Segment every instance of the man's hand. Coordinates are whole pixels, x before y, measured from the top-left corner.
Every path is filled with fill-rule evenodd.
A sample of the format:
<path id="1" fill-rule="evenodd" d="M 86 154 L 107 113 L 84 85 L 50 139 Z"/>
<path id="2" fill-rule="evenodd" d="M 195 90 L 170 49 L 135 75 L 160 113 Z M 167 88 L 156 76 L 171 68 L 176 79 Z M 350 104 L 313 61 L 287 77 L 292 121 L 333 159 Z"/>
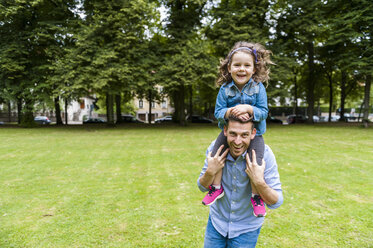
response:
<path id="1" fill-rule="evenodd" d="M 249 156 L 247 152 L 246 157 L 246 167 L 245 171 L 248 176 L 255 186 L 256 185 L 261 183 L 265 183 L 264 178 L 265 162 L 266 161 L 262 160 L 262 164 L 260 167 L 257 163 L 255 150 L 252 150 L 252 160 L 254 161 L 251 161 Z"/>
<path id="2" fill-rule="evenodd" d="M 229 151 L 229 149 L 226 149 L 222 155 L 220 155 L 221 152 L 224 147 L 224 145 L 221 145 L 217 151 L 214 157 L 211 156 L 211 152 L 209 152 L 207 159 L 208 165 L 207 170 L 206 172 L 210 173 L 210 174 L 215 176 L 217 172 L 218 172 L 224 167 L 225 163 L 226 157 Z"/>
<path id="3" fill-rule="evenodd" d="M 260 167 L 257 163 L 255 151 L 253 149 L 252 154 L 252 160 L 254 161 L 251 161 L 248 154 L 246 154 L 246 167 L 245 171 L 254 185 L 257 191 L 257 192 L 261 197 L 264 202 L 268 205 L 272 205 L 276 203 L 278 201 L 279 197 L 278 193 L 267 185 L 264 179 L 265 162 L 266 161 L 262 160 L 262 164 Z"/>
<path id="4" fill-rule="evenodd" d="M 251 105 L 245 104 L 240 104 L 231 108 L 230 113 L 238 117 L 239 116 L 247 113 L 251 115 L 253 114 L 253 109 Z"/>

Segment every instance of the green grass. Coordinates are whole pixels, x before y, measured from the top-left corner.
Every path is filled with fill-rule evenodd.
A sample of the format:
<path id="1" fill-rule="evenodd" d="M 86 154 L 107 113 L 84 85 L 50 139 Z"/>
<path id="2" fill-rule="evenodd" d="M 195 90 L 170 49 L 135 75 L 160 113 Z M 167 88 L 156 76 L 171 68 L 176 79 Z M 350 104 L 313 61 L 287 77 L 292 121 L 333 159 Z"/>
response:
<path id="1" fill-rule="evenodd" d="M 193 125 L 186 128 L 175 126 L 136 127 L 126 126 L 108 129 L 98 127 L 42 128 L 31 129 L 11 128 L 0 128 L 0 247 L 202 247 L 205 227 L 208 215 L 208 208 L 200 204 L 204 194 L 199 191 L 196 182 L 203 164 L 205 151 L 210 142 L 218 135 L 219 129 L 214 126 Z M 279 209 L 269 211 L 258 242 L 258 247 L 370 247 L 373 243 L 373 178 L 373 130 L 356 127 L 317 125 L 296 125 L 292 126 L 270 126 L 265 136 L 266 143 L 270 145 L 276 156 L 284 192 L 285 202 Z"/>

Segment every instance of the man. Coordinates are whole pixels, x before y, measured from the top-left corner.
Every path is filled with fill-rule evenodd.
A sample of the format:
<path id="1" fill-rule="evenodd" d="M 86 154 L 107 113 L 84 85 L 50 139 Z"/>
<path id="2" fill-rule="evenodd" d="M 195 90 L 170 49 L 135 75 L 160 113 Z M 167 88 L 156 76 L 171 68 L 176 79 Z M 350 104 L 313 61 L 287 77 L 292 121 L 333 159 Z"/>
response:
<path id="1" fill-rule="evenodd" d="M 251 189 L 250 180 L 252 181 L 261 197 L 268 207 L 272 209 L 279 207 L 283 201 L 281 186 L 275 158 L 270 148 L 266 144 L 264 155 L 263 163 L 260 167 L 256 162 L 255 152 L 253 151 L 252 158 L 249 157 L 247 150 L 250 144 L 250 140 L 254 138 L 256 133 L 252 120 L 243 121 L 238 118 L 233 116 L 229 116 L 224 131 L 229 148 L 221 154 L 223 147 L 222 145 L 214 157 L 210 156 L 214 141 L 207 150 L 205 163 L 197 182 L 199 188 L 202 192 L 206 192 L 213 181 L 215 175 L 221 169 L 223 170 L 222 183 L 225 191 L 225 195 L 210 206 L 210 213 L 206 230 L 204 244 L 204 248 L 235 247 L 255 247 L 257 242 L 261 227 L 265 217 L 258 218 L 253 215 L 253 210 L 251 202 Z"/>

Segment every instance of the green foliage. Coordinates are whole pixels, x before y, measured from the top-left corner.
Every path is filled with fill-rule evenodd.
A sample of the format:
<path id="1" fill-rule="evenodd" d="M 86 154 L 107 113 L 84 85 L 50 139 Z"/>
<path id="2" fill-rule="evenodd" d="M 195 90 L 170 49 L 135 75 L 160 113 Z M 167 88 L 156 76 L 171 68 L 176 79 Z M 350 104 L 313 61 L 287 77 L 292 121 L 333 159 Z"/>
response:
<path id="1" fill-rule="evenodd" d="M 72 0 L 68 1 L 58 1 L 54 2 L 48 1 L 2 1 L 0 5 L 0 41 L 1 45 L 0 52 L 0 77 L 1 87 L 9 99 L 15 100 L 24 107 L 26 112 L 32 112 L 35 105 L 40 101 L 44 102 L 49 100 L 55 85 L 49 82 L 49 78 L 53 72 L 53 62 L 63 55 L 63 49 L 68 23 L 74 16 L 70 8 L 75 6 L 76 2 Z M 33 118 L 24 118 L 22 121 L 23 125 L 33 124 Z"/>
<path id="2" fill-rule="evenodd" d="M 199 31 L 201 26 L 201 19 L 204 13 L 204 7 L 207 1 L 161 1 L 169 8 L 168 15 L 169 13 L 168 21 L 164 31 L 167 36 L 165 43 L 163 62 L 161 69 L 162 82 L 167 92 L 173 101 L 175 109 L 174 117 L 180 124 L 185 125 L 185 114 L 186 106 L 185 101 L 188 96 L 197 89 L 197 85 L 206 84 L 212 85 L 214 76 L 215 66 L 215 60 L 211 55 L 211 50 L 205 40 L 201 39 Z"/>
<path id="3" fill-rule="evenodd" d="M 269 1 L 257 0 L 253 1 L 237 0 L 234 1 L 230 0 L 222 0 L 218 5 L 212 8 L 209 14 L 210 18 L 210 21 L 205 31 L 207 37 L 212 40 L 214 45 L 213 48 L 214 54 L 219 57 L 224 57 L 237 41 L 246 41 L 262 43 L 264 46 L 269 38 L 269 23 L 267 22 L 266 15 L 269 5 Z"/>
<path id="4" fill-rule="evenodd" d="M 45 1 L 39 0 L 27 1 L 21 0 L 17 1 L 3 0 L 0 5 L 0 102 L 12 101 L 31 112 L 47 106 L 51 109 L 55 99 L 70 100 L 93 94 L 108 95 L 138 95 L 158 102 L 165 96 L 171 97 L 175 110 L 175 117 L 184 125 L 185 110 L 193 114 L 193 107 L 199 112 L 206 112 L 213 107 L 216 95 L 216 89 L 214 83 L 217 71 L 218 60 L 223 57 L 236 41 L 244 40 L 262 43 L 273 52 L 275 64 L 267 90 L 269 101 L 273 105 L 278 98 L 282 104 L 288 98 L 306 100 L 310 108 L 317 102 L 328 102 L 332 105 L 338 104 L 343 107 L 346 101 L 359 103 L 363 93 L 361 85 L 371 76 L 373 68 L 372 24 L 373 18 L 373 2 L 366 0 L 341 1 L 299 0 L 260 1 L 226 0 L 219 1 L 197 0 L 134 0 L 91 0 Z M 165 7 L 168 17 L 161 23 L 159 10 L 161 6 Z M 154 85 L 164 85 L 164 93 L 159 95 Z M 367 104 L 370 97 L 365 96 Z"/>

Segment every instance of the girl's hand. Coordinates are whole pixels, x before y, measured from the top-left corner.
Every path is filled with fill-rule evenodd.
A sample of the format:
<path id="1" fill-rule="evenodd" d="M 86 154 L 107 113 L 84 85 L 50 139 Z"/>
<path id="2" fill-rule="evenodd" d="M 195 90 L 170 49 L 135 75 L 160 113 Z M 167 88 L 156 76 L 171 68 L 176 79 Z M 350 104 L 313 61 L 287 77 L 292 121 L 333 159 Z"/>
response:
<path id="1" fill-rule="evenodd" d="M 246 114 L 243 114 L 237 117 L 243 121 L 246 121 L 250 119 L 251 117 L 248 113 L 244 113 Z"/>
<path id="2" fill-rule="evenodd" d="M 238 116 L 242 115 L 246 113 L 249 113 L 251 116 L 253 113 L 253 109 L 251 105 L 245 104 L 239 104 L 232 108 L 231 109 L 230 113 L 236 116 Z"/>

